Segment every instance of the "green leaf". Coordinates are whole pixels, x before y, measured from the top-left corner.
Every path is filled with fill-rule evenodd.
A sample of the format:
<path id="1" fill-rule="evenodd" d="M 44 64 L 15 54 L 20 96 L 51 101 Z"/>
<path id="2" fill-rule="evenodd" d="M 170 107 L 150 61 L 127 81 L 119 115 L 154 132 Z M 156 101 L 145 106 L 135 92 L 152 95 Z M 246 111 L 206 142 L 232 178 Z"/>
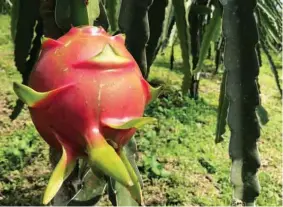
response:
<path id="1" fill-rule="evenodd" d="M 90 25 L 93 25 L 93 23 L 98 17 L 100 15 L 99 0 L 90 0 L 88 1 L 87 10 L 89 22 Z"/>
<path id="2" fill-rule="evenodd" d="M 268 18 L 269 18 L 273 21 L 276 21 L 276 10 L 278 9 L 273 10 L 275 9 L 273 8 L 268 7 L 271 6 L 260 1 L 258 1 L 257 4 L 257 9 L 261 10 L 262 12 L 266 14 Z"/>
<path id="3" fill-rule="evenodd" d="M 172 173 L 168 171 L 163 168 L 162 167 L 160 174 L 161 177 L 166 178 L 164 177 L 169 177 L 171 174 Z"/>
<path id="4" fill-rule="evenodd" d="M 115 187 L 117 203 L 117 206 L 139 206 L 137 202 L 133 199 L 132 198 L 131 194 L 130 193 L 127 188 L 126 188 L 122 185 L 117 182 L 115 182 Z"/>
<path id="5" fill-rule="evenodd" d="M 220 32 L 221 34 L 221 9 L 218 7 L 216 7 L 213 13 L 213 16 L 209 23 L 209 24 L 206 25 L 205 30 L 205 31 L 202 42 L 201 43 L 201 47 L 200 49 L 198 63 L 196 69 L 192 72 L 195 74 L 198 72 L 200 72 L 203 66 L 203 63 L 207 55 L 210 45 L 210 44 L 212 41 L 216 41 L 219 37 Z"/>
<path id="6" fill-rule="evenodd" d="M 132 197 L 130 193 L 127 188 L 126 188 L 117 182 L 110 178 L 108 181 L 108 193 L 109 199 L 111 202 L 113 206 L 139 206 L 139 205 Z"/>
<path id="7" fill-rule="evenodd" d="M 226 130 L 225 129 L 227 122 L 227 117 L 229 102 L 226 96 L 226 87 L 227 71 L 225 70 L 223 75 L 221 85 L 219 99 L 218 110 L 217 123 L 216 132 L 215 143 L 219 143 L 223 141 L 223 134 L 224 134 Z"/>
<path id="8" fill-rule="evenodd" d="M 259 4 L 256 8 L 256 13 L 257 21 L 259 26 L 258 28 L 259 32 L 260 42 L 266 44 L 266 47 L 275 51 L 275 52 L 279 52 L 278 49 L 277 45 L 282 43 L 281 42 L 277 40 L 282 39 L 282 29 L 281 14 L 278 10 L 278 6 L 277 6 L 273 3 L 268 2 L 270 1 L 264 1 L 264 4 L 263 2 L 261 7 Z M 270 16 L 269 12 L 271 11 L 275 14 L 273 14 L 271 20 L 269 16 Z M 269 11 L 267 12 L 268 9 Z"/>
<path id="9" fill-rule="evenodd" d="M 261 20 L 259 24 L 260 24 L 260 29 L 265 30 L 266 35 L 267 35 L 271 36 L 274 42 L 275 40 L 279 45 L 281 42 L 281 38 L 280 36 L 281 34 L 279 30 L 279 26 L 276 23 L 276 22 L 269 18 L 267 14 L 263 12 L 259 9 L 257 14 L 259 15 L 260 19 Z M 266 36 L 264 37 L 267 38 Z"/>
<path id="10" fill-rule="evenodd" d="M 274 52 L 278 52 L 278 48 L 276 48 L 276 46 L 274 44 L 273 38 L 269 35 L 268 35 L 266 31 L 264 31 L 261 29 L 259 29 L 260 41 L 261 42 L 263 43 L 264 42 L 268 48 L 268 49 L 272 49 Z"/>
<path id="11" fill-rule="evenodd" d="M 152 156 L 151 158 L 150 165 L 152 172 L 156 175 L 160 177 L 168 177 L 171 173 L 169 171 L 165 170 L 162 164 L 157 161 L 155 156 Z"/>
<path id="12" fill-rule="evenodd" d="M 260 105 L 256 107 L 256 112 L 259 119 L 261 125 L 265 125 L 269 122 L 268 113 L 265 108 L 261 105 Z"/>
<path id="13" fill-rule="evenodd" d="M 143 187 L 143 183 L 142 178 L 139 171 L 136 163 L 137 159 L 137 151 L 138 153 L 136 141 L 134 137 L 133 136 L 124 148 L 125 152 L 126 150 L 127 157 L 132 166 L 133 170 L 134 168 L 135 173 L 137 176 L 139 180 L 141 187 Z"/>
<path id="14" fill-rule="evenodd" d="M 103 121 L 106 125 L 114 129 L 129 129 L 134 128 L 138 129 L 145 125 L 146 124 L 156 121 L 156 119 L 151 117 L 141 117 L 137 118 L 134 118 L 126 122 L 122 123 L 112 123 L 115 121 L 109 120 L 111 119 Z"/>
<path id="15" fill-rule="evenodd" d="M 274 75 L 275 81 L 277 87 L 281 97 L 282 97 L 282 90 L 280 82 L 281 82 L 279 76 L 279 75 L 274 62 L 273 59 L 264 42 L 260 41 L 260 44 L 263 51 L 267 57 L 268 61 L 270 65 L 270 67 Z"/>
<path id="16" fill-rule="evenodd" d="M 125 165 L 127 169 L 134 184 L 134 185 L 128 188 L 129 193 L 130 191 L 131 196 L 137 203 L 142 205 L 143 201 L 142 195 L 141 188 L 138 176 L 137 176 L 135 171 L 130 162 L 125 151 L 122 149 L 120 153 L 121 158 Z"/>
<path id="17" fill-rule="evenodd" d="M 67 203 L 68 206 L 84 206 L 89 205 L 93 206 L 94 205 L 100 200 L 104 193 L 107 185 L 105 179 L 102 178 L 104 177 L 99 177 L 94 174 L 91 169 L 88 169 L 88 170 L 84 175 L 82 179 L 81 187 L 75 195 Z"/>

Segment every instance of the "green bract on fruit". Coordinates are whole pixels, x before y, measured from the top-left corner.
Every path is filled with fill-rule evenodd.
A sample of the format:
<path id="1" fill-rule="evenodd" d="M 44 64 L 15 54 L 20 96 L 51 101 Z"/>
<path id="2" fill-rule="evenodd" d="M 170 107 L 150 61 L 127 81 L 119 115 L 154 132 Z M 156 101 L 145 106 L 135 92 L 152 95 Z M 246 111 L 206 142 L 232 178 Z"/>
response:
<path id="1" fill-rule="evenodd" d="M 14 89 L 17 95 L 28 105 L 34 125 L 48 144 L 63 151 L 61 158 L 51 177 L 45 193 L 43 203 L 48 203 L 54 196 L 68 175 L 72 172 L 77 158 L 81 157 L 89 160 L 91 167 L 101 171 L 127 187 L 136 200 L 141 203 L 140 187 L 131 171 L 130 166 L 125 164 L 119 156 L 121 148 L 127 143 L 139 127 L 155 119 L 148 117 L 142 117 L 146 104 L 159 95 L 159 89 L 153 89 L 143 78 L 138 66 L 124 45 L 124 35 L 109 36 L 101 27 L 86 26 L 78 28 L 74 27 L 67 33 L 57 40 L 47 39 L 42 43 L 42 50 L 38 61 L 30 76 L 29 87 L 18 83 L 14 83 Z"/>

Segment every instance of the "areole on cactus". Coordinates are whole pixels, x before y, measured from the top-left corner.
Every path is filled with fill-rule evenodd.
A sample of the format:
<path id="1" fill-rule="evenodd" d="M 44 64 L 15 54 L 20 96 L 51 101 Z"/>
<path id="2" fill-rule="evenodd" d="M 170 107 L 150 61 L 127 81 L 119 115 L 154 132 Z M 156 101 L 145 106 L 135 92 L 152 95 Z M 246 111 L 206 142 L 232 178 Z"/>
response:
<path id="1" fill-rule="evenodd" d="M 60 188 L 63 182 L 71 173 L 78 158 L 87 159 L 94 173 L 100 171 L 128 188 L 133 198 L 141 205 L 142 199 L 140 185 L 136 176 L 123 151 L 123 147 L 133 135 L 137 129 L 145 124 L 156 120 L 149 117 L 142 117 L 146 105 L 160 94 L 160 88 L 152 88 L 142 76 L 138 66 L 124 44 L 124 36 L 120 34 L 115 36 L 108 35 L 101 27 L 85 26 L 81 27 L 73 27 L 68 33 L 56 40 L 50 39 L 45 39 L 42 44 L 42 49 L 39 59 L 31 73 L 28 86 L 14 82 L 14 90 L 21 100 L 28 105 L 33 122 L 37 130 L 48 144 L 62 151 L 62 157 L 52 174 L 43 199 L 44 204 L 48 204 Z"/>

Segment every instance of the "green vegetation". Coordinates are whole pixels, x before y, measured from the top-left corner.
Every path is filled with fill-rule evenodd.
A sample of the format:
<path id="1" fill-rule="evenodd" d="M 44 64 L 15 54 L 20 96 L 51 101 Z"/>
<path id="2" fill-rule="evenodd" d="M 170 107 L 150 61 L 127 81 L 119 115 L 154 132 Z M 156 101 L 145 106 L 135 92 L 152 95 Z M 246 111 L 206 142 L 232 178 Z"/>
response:
<path id="1" fill-rule="evenodd" d="M 228 108 L 227 121 L 231 134 L 229 148 L 229 154 L 232 161 L 231 174 L 231 180 L 233 187 L 233 203 L 242 203 L 246 206 L 254 206 L 256 198 L 260 192 L 260 186 L 257 174 L 258 169 L 261 163 L 257 144 L 260 136 L 260 127 L 256 110 L 260 104 L 259 87 L 257 82 L 259 70 L 258 56 L 256 52 L 256 45 L 259 41 L 257 30 L 257 24 L 253 13 L 256 6 L 256 2 L 249 1 L 244 4 L 236 0 L 231 0 L 227 3 L 222 2 L 223 8 L 223 25 L 222 23 L 223 37 L 225 38 L 224 55 L 224 66 L 227 77 L 225 85 L 226 89 L 225 94 L 229 102 Z M 245 28 L 249 28 L 249 33 L 245 32 Z M 241 24 L 237 24 L 240 20 Z"/>
<path id="2" fill-rule="evenodd" d="M 173 71 L 169 70 L 170 49 L 168 48 L 164 56 L 159 55 L 153 65 L 149 79 L 151 83 L 163 83 L 165 89 L 163 95 L 148 107 L 145 115 L 158 118 L 158 124 L 149 125 L 142 129 L 135 135 L 139 151 L 139 160 L 138 164 L 144 183 L 143 193 L 146 205 L 229 205 L 231 200 L 232 188 L 230 184 L 230 171 L 231 161 L 228 154 L 229 130 L 225 134 L 223 143 L 214 144 L 216 124 L 218 99 L 222 74 L 213 76 L 208 72 L 201 80 L 199 91 L 201 97 L 198 101 L 181 97 L 182 69 L 182 59 L 179 44 L 175 48 L 175 67 Z M 13 46 L 9 30 L 10 19 L 6 16 L 0 16 L 0 82 L 1 86 L 0 95 L 0 191 L 0 205 L 41 205 L 42 196 L 51 172 L 51 167 L 48 160 L 48 146 L 39 136 L 32 123 L 26 107 L 15 121 L 11 122 L 9 116 L 17 99 L 12 90 L 12 81 L 20 81 L 21 77 L 14 65 L 13 58 Z M 268 111 L 270 121 L 262 128 L 260 141 L 258 142 L 262 165 L 258 174 L 262 189 L 257 201 L 257 205 L 282 206 L 281 194 L 282 190 L 282 128 L 281 99 L 275 84 L 273 75 L 269 67 L 267 58 L 263 56 L 263 65 L 260 72 L 259 80 L 261 92 L 262 104 Z M 213 61 L 205 60 L 206 71 L 212 72 L 214 68 Z M 281 57 L 273 55 L 276 67 L 282 69 Z M 111 205 L 103 199 L 98 205 Z"/>

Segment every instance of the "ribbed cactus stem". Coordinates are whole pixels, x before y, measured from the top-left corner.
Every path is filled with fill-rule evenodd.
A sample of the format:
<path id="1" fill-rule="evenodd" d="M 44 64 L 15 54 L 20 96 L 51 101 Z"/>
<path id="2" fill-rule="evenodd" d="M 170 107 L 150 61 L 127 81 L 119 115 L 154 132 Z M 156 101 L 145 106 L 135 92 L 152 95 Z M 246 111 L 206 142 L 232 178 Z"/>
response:
<path id="1" fill-rule="evenodd" d="M 153 1 L 153 2 L 150 7 L 148 14 L 150 33 L 150 37 L 148 41 L 146 49 L 147 65 L 147 76 L 148 76 L 150 72 L 150 68 L 155 59 L 157 54 L 159 51 L 161 44 L 161 38 L 163 26 L 163 23 L 165 19 L 165 12 L 167 4 L 167 0 L 160 0 L 158 1 Z"/>
<path id="2" fill-rule="evenodd" d="M 246 205 L 254 205 L 255 198 L 259 195 L 260 187 L 256 173 L 260 165 L 259 153 L 257 147 L 257 141 L 260 136 L 260 130 L 258 120 L 256 114 L 256 108 L 259 104 L 259 94 L 256 82 L 256 79 L 259 73 L 259 66 L 255 47 L 258 42 L 258 35 L 256 22 L 253 13 L 256 4 L 256 0 L 221 0 L 223 7 L 223 32 L 225 40 L 224 65 L 227 71 L 226 94 L 229 100 L 228 119 L 228 123 L 231 133 L 229 149 L 229 153 L 232 160 L 231 179 L 234 189 L 234 199 L 242 201 Z"/>
<path id="3" fill-rule="evenodd" d="M 188 19 L 188 12 L 190 8 L 192 2 L 188 1 L 172 0 L 172 3 L 174 7 L 175 16 L 177 29 L 178 32 L 178 36 L 180 40 L 181 50 L 183 62 L 183 72 L 184 74 L 182 86 L 182 90 L 183 94 L 186 94 L 191 84 L 192 73 L 191 69 L 190 60 L 190 53 L 191 47 L 190 42 L 191 36 L 190 38 Z"/>
<path id="4" fill-rule="evenodd" d="M 71 14 L 71 18 L 72 26 L 76 26 L 89 25 L 89 22 L 87 10 L 87 0 L 71 0 L 70 2 Z"/>
<path id="5" fill-rule="evenodd" d="M 113 0 L 109 1 L 106 1 L 107 14 L 111 28 L 112 33 L 113 32 L 116 32 L 118 29 L 118 17 L 119 5 L 119 1 L 117 0 Z"/>
<path id="6" fill-rule="evenodd" d="M 144 0 L 140 1 L 130 0 L 123 0 L 120 8 L 119 22 L 119 27 L 124 34 L 125 32 L 126 38 L 126 46 L 129 51 L 139 66 L 142 73 L 144 77 L 147 77 L 148 72 L 147 71 L 147 66 L 146 47 L 150 34 L 148 18 L 148 12 L 149 8 L 153 1 L 154 0 Z"/>

